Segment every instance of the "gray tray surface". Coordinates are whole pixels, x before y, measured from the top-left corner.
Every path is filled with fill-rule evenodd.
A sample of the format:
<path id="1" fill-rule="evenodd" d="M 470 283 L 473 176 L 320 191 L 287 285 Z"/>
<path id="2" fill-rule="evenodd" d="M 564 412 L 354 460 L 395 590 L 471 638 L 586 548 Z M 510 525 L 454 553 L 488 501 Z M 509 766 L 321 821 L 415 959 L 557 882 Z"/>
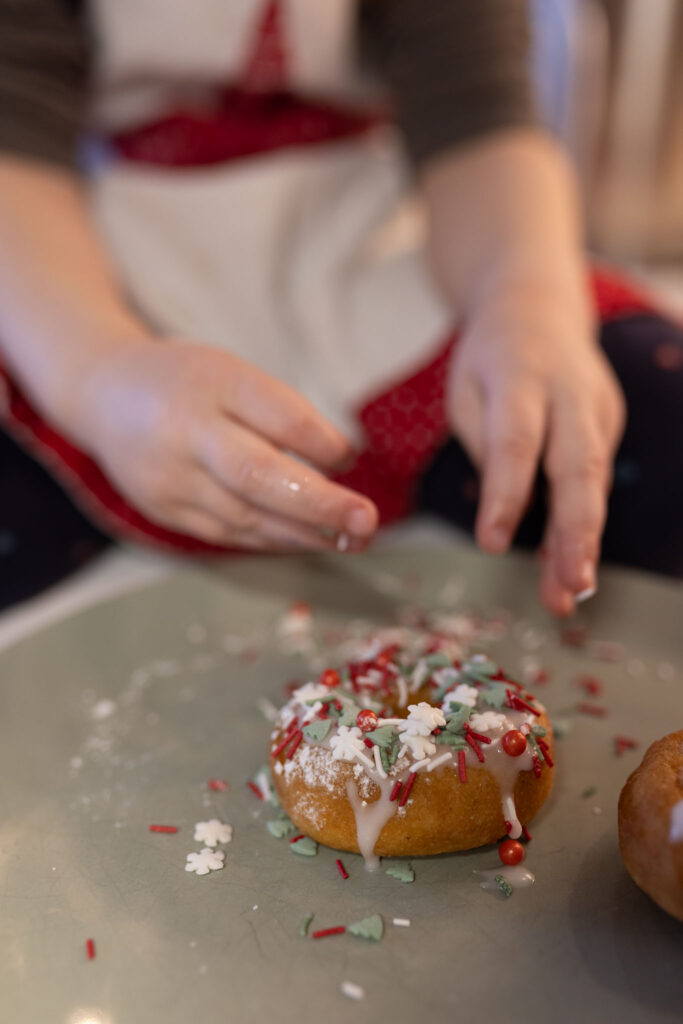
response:
<path id="1" fill-rule="evenodd" d="M 535 603 L 535 566 L 521 555 L 500 561 L 446 547 L 349 558 L 235 561 L 221 570 L 186 570 L 167 581 L 86 611 L 0 653 L 0 1020 L 20 1024 L 131 1024 L 290 1021 L 532 1021 L 661 1024 L 683 1020 L 683 927 L 660 911 L 631 883 L 618 856 L 615 808 L 619 790 L 651 741 L 683 725 L 683 663 L 680 588 L 636 573 L 604 571 L 600 594 L 580 612 L 590 638 L 624 645 L 618 662 L 599 660 L 595 646 L 571 648 Z M 472 870 L 497 866 L 496 849 L 413 861 L 417 877 L 412 886 L 364 870 L 360 857 L 343 854 L 349 881 L 337 875 L 334 852 L 321 847 L 316 858 L 296 857 L 264 827 L 277 812 L 252 796 L 245 782 L 264 762 L 270 727 L 256 706 L 260 696 L 280 702 L 284 681 L 311 676 L 304 657 L 284 651 L 276 627 L 291 600 L 311 601 L 318 631 L 362 617 L 376 624 L 391 622 L 406 603 L 435 608 L 448 587 L 452 611 L 510 612 L 511 628 L 488 649 L 510 671 L 519 672 L 521 658 L 533 656 L 554 676 L 537 694 L 570 730 L 559 743 L 554 795 L 533 826 L 527 860 L 537 883 L 507 900 L 481 890 Z M 235 827 L 224 869 L 203 878 L 184 872 L 186 854 L 201 847 L 193 839 L 193 823 L 217 816 Z M 297 927 L 307 911 L 315 912 L 314 928 L 345 924 L 378 911 L 387 927 L 379 945 L 345 935 L 317 941 L 297 937 Z M 583 672 L 604 682 L 606 719 L 573 713 Z M 638 739 L 639 750 L 615 757 L 612 738 L 621 733 Z M 366 998 L 354 1003 L 339 992 L 345 979 L 363 987 Z M 150 823 L 177 825 L 176 835 L 150 834 Z M 230 780 L 228 793 L 208 791 L 210 777 Z M 95 939 L 96 959 L 86 959 L 85 940 Z M 410 918 L 410 928 L 392 926 L 393 917 Z"/>

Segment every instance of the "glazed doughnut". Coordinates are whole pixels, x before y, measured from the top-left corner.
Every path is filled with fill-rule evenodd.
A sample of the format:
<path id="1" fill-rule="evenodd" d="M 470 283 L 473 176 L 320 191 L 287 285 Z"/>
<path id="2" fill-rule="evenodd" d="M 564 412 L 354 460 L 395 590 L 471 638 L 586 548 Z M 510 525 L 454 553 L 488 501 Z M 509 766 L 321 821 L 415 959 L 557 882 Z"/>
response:
<path id="1" fill-rule="evenodd" d="M 542 706 L 484 655 L 476 655 L 461 664 L 441 651 L 416 657 L 400 647 L 369 651 L 363 659 L 338 671 L 327 669 L 318 680 L 297 689 L 280 713 L 271 736 L 270 760 L 274 782 L 283 808 L 298 829 L 324 845 L 363 854 L 368 868 L 376 867 L 380 856 L 421 856 L 476 848 L 508 835 L 516 839 L 550 794 L 553 772 L 553 739 L 550 723 Z"/>
<path id="2" fill-rule="evenodd" d="M 631 774 L 620 795 L 618 811 L 619 839 L 620 851 L 627 870 L 636 884 L 664 910 L 683 921 L 683 730 L 668 735 L 652 744 L 648 749 L 640 766 Z"/>

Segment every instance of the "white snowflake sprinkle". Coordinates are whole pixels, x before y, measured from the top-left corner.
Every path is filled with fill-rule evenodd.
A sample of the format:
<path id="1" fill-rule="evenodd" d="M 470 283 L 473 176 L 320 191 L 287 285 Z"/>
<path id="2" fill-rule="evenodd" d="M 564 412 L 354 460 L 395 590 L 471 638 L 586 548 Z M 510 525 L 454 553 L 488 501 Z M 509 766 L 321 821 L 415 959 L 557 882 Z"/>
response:
<path id="1" fill-rule="evenodd" d="M 364 752 L 365 749 L 361 729 L 355 726 L 351 727 L 339 726 L 336 734 L 331 737 L 330 744 L 333 754 L 333 759 L 351 761 L 358 760 L 364 763 L 370 768 L 374 767 L 373 764 Z"/>
<path id="2" fill-rule="evenodd" d="M 436 753 L 436 745 L 432 739 L 428 736 L 416 735 L 402 735 L 403 745 L 399 751 L 399 758 L 403 756 L 409 749 L 412 756 L 415 761 L 421 761 L 432 756 Z M 414 764 L 413 770 L 416 768 Z"/>
<path id="3" fill-rule="evenodd" d="M 309 701 L 318 701 L 329 695 L 330 691 L 325 685 L 310 682 L 297 689 L 293 692 L 293 698 L 299 703 L 303 705 Z"/>
<path id="4" fill-rule="evenodd" d="M 405 731 L 409 734 L 427 736 L 436 728 L 446 726 L 446 721 L 442 711 L 426 702 L 421 702 L 416 705 L 409 705 L 409 714 L 404 727 L 401 731 Z"/>
<path id="5" fill-rule="evenodd" d="M 491 711 L 473 714 L 470 720 L 471 728 L 476 732 L 483 733 L 492 732 L 504 727 L 506 722 L 506 715 Z"/>
<path id="6" fill-rule="evenodd" d="M 449 700 L 455 701 L 470 707 L 474 707 L 478 697 L 478 690 L 465 684 L 461 684 L 448 696 Z"/>
<path id="7" fill-rule="evenodd" d="M 194 838 L 196 841 L 203 842 L 209 847 L 214 847 L 219 843 L 229 843 L 232 838 L 232 826 L 224 823 L 217 819 L 212 819 L 208 821 L 196 823 L 195 827 Z"/>
<path id="8" fill-rule="evenodd" d="M 216 851 L 205 846 L 201 851 L 189 853 L 186 859 L 185 870 L 193 872 L 199 875 L 205 875 L 212 871 L 221 870 L 224 866 L 225 853 L 222 851 Z"/>

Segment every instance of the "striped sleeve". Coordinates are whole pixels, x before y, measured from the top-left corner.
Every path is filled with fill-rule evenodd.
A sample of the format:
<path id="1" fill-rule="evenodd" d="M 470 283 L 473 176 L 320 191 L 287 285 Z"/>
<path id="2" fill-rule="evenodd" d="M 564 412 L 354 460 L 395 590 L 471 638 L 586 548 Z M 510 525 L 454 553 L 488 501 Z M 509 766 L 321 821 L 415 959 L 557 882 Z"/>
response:
<path id="1" fill-rule="evenodd" d="M 77 141 L 83 122 L 87 96 L 87 41 L 79 4 L 68 0 L 0 0 L 0 152 L 29 157 L 64 165 L 73 165 Z"/>
<path id="2" fill-rule="evenodd" d="M 364 0 L 361 10 L 361 30 L 366 46 L 392 89 L 399 122 L 414 160 L 419 163 L 444 150 L 499 129 L 536 123 L 529 69 L 530 36 L 527 0 Z"/>

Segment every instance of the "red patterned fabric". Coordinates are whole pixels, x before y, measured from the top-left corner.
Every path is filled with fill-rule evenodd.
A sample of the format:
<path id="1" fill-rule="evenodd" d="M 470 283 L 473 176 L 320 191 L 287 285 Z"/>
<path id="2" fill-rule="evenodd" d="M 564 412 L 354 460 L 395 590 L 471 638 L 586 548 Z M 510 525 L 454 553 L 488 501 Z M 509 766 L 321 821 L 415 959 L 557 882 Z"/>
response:
<path id="1" fill-rule="evenodd" d="M 129 160 L 171 167 L 200 166 L 285 147 L 317 144 L 361 133 L 377 122 L 377 115 L 346 111 L 330 105 L 303 101 L 287 93 L 260 95 L 242 88 L 227 90 L 218 109 L 208 113 L 175 113 L 153 124 L 117 136 L 113 141 L 120 154 Z M 405 380 L 396 381 L 382 393 L 370 398 L 357 413 L 365 434 L 365 446 L 354 469 L 338 479 L 375 500 L 384 524 L 410 513 L 419 476 L 448 435 L 445 401 L 448 356 L 457 340 L 455 334 L 434 349 L 434 357 Z M 146 542 L 185 552 L 199 553 L 219 550 L 197 540 L 168 530 L 147 520 L 117 492 L 95 461 L 75 447 L 44 421 L 0 365 L 0 423 L 56 477 L 95 523 L 114 536 Z M 279 35 L 277 4 L 271 4 L 259 29 L 255 46 L 246 74 L 247 82 L 284 81 L 286 62 Z M 606 269 L 596 269 L 591 276 L 597 308 L 603 320 L 654 309 L 646 296 L 618 275 Z"/>
<path id="2" fill-rule="evenodd" d="M 299 148 L 355 137 L 368 131 L 384 118 L 380 110 L 353 110 L 314 100 L 303 101 L 289 92 L 261 94 L 239 87 L 226 90 L 213 110 L 178 110 L 155 122 L 116 135 L 110 140 L 114 149 L 121 157 L 134 162 L 169 168 L 208 166 L 287 148 Z"/>
<path id="3" fill-rule="evenodd" d="M 284 90 L 287 76 L 287 54 L 282 23 L 282 12 L 279 0 L 272 0 L 267 5 L 257 27 L 256 36 L 241 79 L 241 84 L 246 90 L 264 93 Z"/>
<path id="4" fill-rule="evenodd" d="M 639 313 L 652 313 L 657 312 L 655 304 L 645 291 L 613 270 L 602 266 L 594 266 L 591 272 L 591 283 L 596 307 L 600 320 L 605 321 Z"/>
<path id="5" fill-rule="evenodd" d="M 365 433 L 365 446 L 352 470 L 337 479 L 342 483 L 368 496 L 377 504 L 383 524 L 394 521 L 409 514 L 413 506 L 414 492 L 421 474 L 448 435 L 445 399 L 448 361 L 456 339 L 454 335 L 432 361 L 405 380 L 397 383 L 366 404 L 358 414 Z"/>

